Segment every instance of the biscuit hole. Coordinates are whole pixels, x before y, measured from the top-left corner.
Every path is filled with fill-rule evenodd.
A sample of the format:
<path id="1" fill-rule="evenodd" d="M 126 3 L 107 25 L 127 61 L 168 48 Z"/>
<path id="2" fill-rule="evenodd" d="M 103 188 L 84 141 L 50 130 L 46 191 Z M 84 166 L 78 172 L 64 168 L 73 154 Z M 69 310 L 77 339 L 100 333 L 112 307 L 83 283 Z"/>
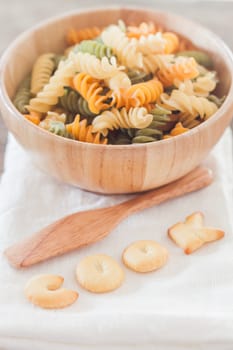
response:
<path id="1" fill-rule="evenodd" d="M 106 264 L 104 262 L 98 261 L 95 263 L 96 270 L 101 273 L 104 273 L 106 270 Z"/>
<path id="2" fill-rule="evenodd" d="M 151 252 L 151 248 L 148 246 L 146 245 L 142 247 L 141 246 L 140 250 L 142 253 L 147 254 Z"/>

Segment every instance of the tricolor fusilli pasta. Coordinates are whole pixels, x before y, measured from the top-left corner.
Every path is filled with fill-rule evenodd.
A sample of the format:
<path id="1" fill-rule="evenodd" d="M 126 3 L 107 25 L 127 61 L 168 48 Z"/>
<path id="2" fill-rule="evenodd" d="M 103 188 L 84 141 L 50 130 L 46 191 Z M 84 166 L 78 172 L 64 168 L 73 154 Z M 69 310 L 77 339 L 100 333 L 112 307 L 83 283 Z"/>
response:
<path id="1" fill-rule="evenodd" d="M 127 145 L 137 143 L 158 142 L 163 139 L 174 137 L 198 126 L 214 115 L 224 102 L 225 97 L 218 94 L 218 84 L 219 78 L 214 66 L 215 61 L 210 54 L 197 47 L 188 39 L 151 21 L 137 24 L 124 22 L 120 19 L 117 24 L 112 24 L 102 28 L 95 26 L 77 29 L 72 27 L 63 35 L 67 45 L 61 53 L 48 52 L 40 54 L 32 68 L 32 72 L 23 81 L 16 92 L 13 102 L 15 106 L 22 114 L 24 118 L 43 129 L 58 136 L 84 142 L 99 144 Z"/>

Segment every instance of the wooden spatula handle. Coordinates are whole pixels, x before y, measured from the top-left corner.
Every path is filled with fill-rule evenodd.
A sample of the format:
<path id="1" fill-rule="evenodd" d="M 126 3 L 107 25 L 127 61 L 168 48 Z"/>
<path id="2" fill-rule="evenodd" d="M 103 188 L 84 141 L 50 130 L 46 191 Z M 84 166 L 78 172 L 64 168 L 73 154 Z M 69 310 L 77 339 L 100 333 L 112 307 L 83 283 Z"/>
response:
<path id="1" fill-rule="evenodd" d="M 203 167 L 199 167 L 194 170 L 185 176 L 173 182 L 158 189 L 153 190 L 140 195 L 126 202 L 121 203 L 120 206 L 123 206 L 125 209 L 125 216 L 127 216 L 134 213 L 161 203 L 173 198 L 175 198 L 191 192 L 196 191 L 202 188 L 208 186 L 212 182 L 213 178 L 212 172 L 210 169 Z"/>

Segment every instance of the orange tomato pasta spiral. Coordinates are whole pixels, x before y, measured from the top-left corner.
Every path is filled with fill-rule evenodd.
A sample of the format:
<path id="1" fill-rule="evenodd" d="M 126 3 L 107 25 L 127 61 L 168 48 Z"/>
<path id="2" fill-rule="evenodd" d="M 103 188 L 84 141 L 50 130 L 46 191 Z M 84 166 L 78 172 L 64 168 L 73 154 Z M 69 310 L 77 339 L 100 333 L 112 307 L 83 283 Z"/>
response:
<path id="1" fill-rule="evenodd" d="M 131 96 L 128 96 L 126 92 L 128 91 L 125 89 L 120 89 L 117 91 L 113 91 L 109 92 L 109 97 L 112 99 L 111 106 L 116 108 L 119 109 L 122 107 L 125 107 L 127 111 L 132 107 L 133 107 L 132 100 Z"/>
<path id="2" fill-rule="evenodd" d="M 179 40 L 179 42 L 176 52 L 184 51 L 189 50 L 194 50 L 198 48 L 189 40 L 183 37 L 180 37 Z"/>
<path id="3" fill-rule="evenodd" d="M 78 43 L 83 40 L 88 40 L 92 39 L 96 37 L 101 33 L 101 29 L 99 27 L 95 26 L 96 27 L 91 27 L 77 30 L 72 28 L 72 29 L 69 30 L 66 37 L 66 42 L 67 40 L 68 45 L 73 45 Z"/>
<path id="4" fill-rule="evenodd" d="M 165 48 L 164 53 L 166 54 L 170 54 L 176 52 L 179 46 L 179 39 L 177 35 L 173 33 L 169 32 L 165 32 L 164 34 L 163 32 L 163 38 L 165 41 Z"/>
<path id="5" fill-rule="evenodd" d="M 103 88 L 101 87 L 100 83 L 101 82 L 96 79 L 85 73 L 79 73 L 74 77 L 73 82 L 74 89 L 80 93 L 83 98 L 87 100 L 89 108 L 91 112 L 97 114 L 102 110 L 109 109 L 110 105 L 105 103 L 106 99 L 107 101 L 108 96 L 100 94 L 103 92 Z"/>
<path id="6" fill-rule="evenodd" d="M 24 114 L 24 117 L 28 120 L 32 122 L 33 124 L 38 125 L 40 124 L 41 118 L 41 114 L 33 111 L 32 111 L 28 114 Z"/>
<path id="7" fill-rule="evenodd" d="M 103 138 L 99 132 L 95 133 L 93 131 L 93 127 L 94 126 L 90 125 L 87 126 L 87 120 L 85 119 L 81 121 L 80 120 L 80 115 L 77 115 L 72 123 L 66 125 L 66 129 L 69 134 L 73 136 L 76 140 L 84 142 L 92 143 L 97 144 L 107 144 L 108 140 L 107 138 Z"/>
<path id="8" fill-rule="evenodd" d="M 156 79 L 153 79 L 146 82 L 135 84 L 130 87 L 126 92 L 126 96 L 130 99 L 130 105 L 133 107 L 143 106 L 156 101 L 160 96 L 163 92 L 163 86 L 160 81 Z"/>
<path id="9" fill-rule="evenodd" d="M 183 56 L 180 60 L 180 56 L 175 63 L 166 68 L 165 67 L 163 68 L 158 71 L 157 76 L 164 86 L 165 87 L 167 87 L 172 86 L 176 78 L 177 80 L 183 81 L 186 79 L 192 79 L 198 76 L 199 74 L 198 66 L 196 62 L 193 58 L 184 59 Z"/>
<path id="10" fill-rule="evenodd" d="M 173 129 L 172 129 L 168 135 L 164 135 L 163 139 L 164 138 L 165 139 L 179 135 L 184 133 L 188 131 L 190 129 L 183 127 L 183 126 L 181 122 L 177 123 Z"/>

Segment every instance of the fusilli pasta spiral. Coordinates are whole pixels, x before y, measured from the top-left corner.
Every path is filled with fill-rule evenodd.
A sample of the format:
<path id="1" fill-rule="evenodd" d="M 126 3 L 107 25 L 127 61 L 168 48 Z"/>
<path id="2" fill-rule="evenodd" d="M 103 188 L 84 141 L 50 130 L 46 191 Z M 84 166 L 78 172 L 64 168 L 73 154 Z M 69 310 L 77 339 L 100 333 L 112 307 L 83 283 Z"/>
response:
<path id="1" fill-rule="evenodd" d="M 130 100 L 130 104 L 134 107 L 143 106 L 150 103 L 157 101 L 163 91 L 163 86 L 160 81 L 159 82 L 156 78 L 146 82 L 140 83 L 133 85 L 126 91 L 126 95 Z"/>
<path id="2" fill-rule="evenodd" d="M 28 104 L 30 100 L 31 95 L 30 91 L 31 79 L 31 75 L 30 75 L 23 80 L 19 87 L 13 100 L 13 103 L 18 110 L 23 114 L 24 114 L 28 113 L 28 109 L 26 107 Z"/>
<path id="3" fill-rule="evenodd" d="M 44 86 L 48 83 L 51 76 L 55 68 L 55 55 L 51 53 L 46 54 L 40 55 L 33 66 L 32 72 L 31 85 L 31 93 L 35 95 L 40 91 L 42 90 Z"/>
<path id="4" fill-rule="evenodd" d="M 107 57 L 103 57 L 101 60 L 94 56 L 88 53 L 83 53 L 81 52 L 75 53 L 71 51 L 68 59 L 72 61 L 76 70 L 76 72 L 83 72 L 90 75 L 94 78 L 99 79 L 107 79 L 112 77 L 116 75 L 124 67 L 117 66 L 116 58 L 112 56 L 109 61 Z"/>
<path id="5" fill-rule="evenodd" d="M 143 71 L 129 70 L 127 73 L 128 76 L 131 81 L 132 86 L 133 85 L 138 83 L 145 82 L 152 79 L 153 77 L 153 75 L 149 73 L 147 73 Z"/>
<path id="6" fill-rule="evenodd" d="M 201 65 L 208 69 L 213 69 L 213 62 L 210 56 L 207 54 L 203 52 L 195 50 L 190 50 L 186 51 L 182 51 L 177 53 L 177 56 L 180 56 L 185 57 L 183 56 L 189 57 L 193 57 L 199 65 Z"/>
<path id="7" fill-rule="evenodd" d="M 167 69 L 173 63 L 175 63 L 175 59 L 174 55 L 162 55 L 148 54 L 150 55 L 145 55 L 143 58 L 143 70 L 148 73 L 154 73 L 159 69 Z"/>
<path id="8" fill-rule="evenodd" d="M 113 56 L 113 52 L 111 48 L 99 42 L 97 42 L 93 40 L 83 40 L 74 50 L 75 52 L 79 52 L 88 53 L 95 56 L 100 59 L 101 59 L 104 57 L 105 57 L 109 58 Z"/>
<path id="9" fill-rule="evenodd" d="M 138 52 L 142 53 L 143 55 L 154 54 L 160 54 L 165 52 L 166 42 L 166 41 L 163 36 L 162 33 L 158 32 L 155 34 L 150 34 L 147 36 L 142 36 L 138 39 L 132 39 L 130 42 L 136 46 Z"/>
<path id="10" fill-rule="evenodd" d="M 66 137 L 66 138 L 70 138 L 70 136 L 66 129 L 65 124 L 63 122 L 59 121 L 51 121 L 49 125 L 49 127 L 48 131 L 59 136 Z"/>
<path id="11" fill-rule="evenodd" d="M 185 112 L 181 113 L 180 113 L 177 115 L 179 120 L 185 128 L 186 128 L 190 129 L 195 127 L 201 123 L 201 118 L 200 120 L 199 116 L 190 115 L 189 113 Z"/>
<path id="12" fill-rule="evenodd" d="M 143 63 L 143 57 L 141 52 L 137 52 L 137 45 L 130 40 L 126 35 L 119 27 L 120 26 L 112 25 L 111 26 L 102 31 L 101 37 L 105 45 L 111 47 L 116 55 L 120 63 L 126 66 L 131 69 L 135 69 L 142 67 Z"/>
<path id="13" fill-rule="evenodd" d="M 217 96 L 213 94 L 212 94 L 207 97 L 209 101 L 210 101 L 216 104 L 218 108 L 221 107 L 221 106 L 225 100 L 226 96 L 224 96 L 220 98 Z"/>
<path id="14" fill-rule="evenodd" d="M 127 27 L 127 31 L 126 33 L 129 38 L 139 38 L 142 36 L 146 36 L 150 34 L 154 34 L 157 32 L 162 32 L 163 30 L 164 29 L 160 26 L 156 25 L 152 22 L 147 22 L 149 23 L 143 22 L 138 26 L 129 26 Z"/>
<path id="15" fill-rule="evenodd" d="M 119 71 L 118 73 L 111 78 L 105 80 L 106 83 L 110 89 L 115 91 L 121 89 L 126 89 L 130 87 L 131 85 L 131 81 L 127 74 L 124 72 Z"/>
<path id="16" fill-rule="evenodd" d="M 52 77 L 50 78 L 49 83 L 44 86 L 43 90 L 39 92 L 35 98 L 31 99 L 28 107 L 27 108 L 31 111 L 35 111 L 39 112 L 44 113 L 48 112 L 52 107 L 58 103 L 59 97 L 63 96 L 64 92 L 64 87 L 70 85 L 71 80 L 74 75 L 76 70 L 73 62 L 68 60 L 64 61 L 61 61 L 57 69 Z"/>
<path id="17" fill-rule="evenodd" d="M 190 96 L 186 94 L 179 90 L 173 90 L 170 96 L 165 93 L 161 95 L 161 100 L 164 107 L 173 111 L 177 111 L 186 112 L 195 117 L 200 116 L 201 120 L 205 120 L 207 119 L 216 112 L 218 108 L 215 103 L 211 102 L 207 98 L 203 97 Z"/>
<path id="18" fill-rule="evenodd" d="M 177 62 L 173 64 L 166 68 L 163 68 L 158 71 L 157 75 L 159 79 L 165 87 L 168 87 L 173 85 L 175 79 L 182 81 L 186 79 L 192 79 L 198 76 L 199 74 L 196 61 L 192 58 L 184 59 L 180 57 L 182 59 L 175 61 Z"/>
<path id="19" fill-rule="evenodd" d="M 39 125 L 39 124 L 41 120 L 41 114 L 36 112 L 32 112 L 29 114 L 24 114 L 24 117 L 28 120 L 32 122 L 33 124 L 38 125 Z"/>
<path id="20" fill-rule="evenodd" d="M 151 126 L 155 129 L 157 129 L 164 132 L 170 131 L 177 121 L 179 120 L 177 115 L 176 114 L 172 114 L 171 111 L 168 110 L 160 107 L 161 106 L 157 106 L 153 109 L 152 109 L 150 113 L 153 115 L 153 120 L 151 124 Z"/>
<path id="21" fill-rule="evenodd" d="M 81 116 L 77 115 L 73 123 L 69 124 L 66 125 L 66 129 L 74 138 L 75 139 L 79 141 L 97 144 L 107 144 L 108 141 L 107 138 L 103 138 L 99 132 L 94 132 L 94 129 L 92 125 L 87 125 L 87 120 L 85 119 L 81 121 L 80 122 L 80 117 Z"/>
<path id="22" fill-rule="evenodd" d="M 97 114 L 102 110 L 104 110 L 110 108 L 109 104 L 105 103 L 108 98 L 108 96 L 104 95 L 102 95 L 103 91 L 103 89 L 98 80 L 93 78 L 89 75 L 85 73 L 79 73 L 74 77 L 73 81 L 73 85 L 76 91 L 78 91 L 81 95 L 81 96 L 87 100 L 89 109 L 92 113 Z"/>
<path id="23" fill-rule="evenodd" d="M 176 34 L 170 32 L 166 32 L 164 33 L 163 34 L 163 38 L 165 41 L 165 46 L 164 53 L 167 54 L 171 54 L 177 51 L 179 44 L 179 40 Z"/>
<path id="24" fill-rule="evenodd" d="M 173 128 L 169 134 L 163 136 L 165 137 L 162 138 L 166 139 L 172 137 L 177 136 L 186 132 L 190 130 L 188 128 L 184 128 L 181 122 L 180 122 L 176 124 L 174 128 Z"/>
<path id="25" fill-rule="evenodd" d="M 75 90 L 68 88 L 66 90 L 65 88 L 65 93 L 60 99 L 60 104 L 65 110 L 73 114 L 79 114 L 83 116 L 93 117 L 95 114 L 91 112 L 88 106 L 88 102 L 78 93 Z"/>
<path id="26" fill-rule="evenodd" d="M 176 52 L 178 53 L 184 51 L 189 51 L 198 49 L 196 47 L 191 41 L 184 37 L 180 36 L 179 40 L 179 44 Z"/>
<path id="27" fill-rule="evenodd" d="M 215 90 L 217 82 L 216 76 L 216 72 L 209 72 L 203 76 L 198 76 L 195 80 L 191 81 L 192 80 L 186 80 L 182 82 L 178 80 L 174 79 L 174 86 L 178 88 L 181 91 L 188 95 L 192 95 L 199 96 L 207 97 L 211 91 Z"/>
<path id="28" fill-rule="evenodd" d="M 111 106 L 120 109 L 118 108 L 125 107 L 127 111 L 128 110 L 132 107 L 131 101 L 132 102 L 131 96 L 127 95 L 126 92 L 128 90 L 122 89 L 117 90 L 119 91 L 114 91 L 109 93 L 109 97 L 112 99 L 111 104 Z"/>
<path id="29" fill-rule="evenodd" d="M 123 128 L 136 128 L 140 129 L 146 127 L 152 122 L 153 116 L 147 112 L 146 108 L 141 107 L 139 108 L 131 108 L 128 112 L 124 107 L 120 110 L 114 108 L 109 111 L 105 111 L 100 115 L 94 118 L 92 123 L 93 127 L 93 131 L 100 132 L 105 136 L 108 134 L 108 130 Z"/>
<path id="30" fill-rule="evenodd" d="M 77 30 L 75 29 L 70 29 L 67 34 L 66 39 L 68 45 L 73 45 L 78 43 L 84 40 L 92 39 L 96 37 L 101 33 L 101 29 L 98 27 L 94 26 L 94 27 L 85 28 Z"/>

